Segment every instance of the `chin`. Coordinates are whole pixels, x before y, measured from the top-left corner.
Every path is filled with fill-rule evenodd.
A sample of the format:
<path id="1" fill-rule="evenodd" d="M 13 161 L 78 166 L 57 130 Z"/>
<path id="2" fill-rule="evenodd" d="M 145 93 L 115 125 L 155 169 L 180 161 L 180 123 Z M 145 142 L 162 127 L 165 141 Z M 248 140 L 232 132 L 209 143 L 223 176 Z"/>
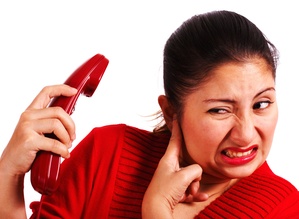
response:
<path id="1" fill-rule="evenodd" d="M 249 163 L 245 165 L 236 166 L 230 167 L 224 169 L 223 172 L 228 178 L 235 179 L 239 179 L 250 176 L 253 173 L 264 163 L 262 162 L 252 162 L 254 163 Z"/>

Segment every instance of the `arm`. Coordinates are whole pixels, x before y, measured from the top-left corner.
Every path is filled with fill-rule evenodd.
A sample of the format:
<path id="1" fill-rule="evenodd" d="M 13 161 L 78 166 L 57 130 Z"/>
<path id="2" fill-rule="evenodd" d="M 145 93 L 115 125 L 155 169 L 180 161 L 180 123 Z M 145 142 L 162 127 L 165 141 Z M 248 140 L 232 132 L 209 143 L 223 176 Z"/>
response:
<path id="1" fill-rule="evenodd" d="M 69 153 L 68 149 L 75 137 L 75 126 L 70 116 L 60 108 L 46 108 L 53 97 L 62 95 L 67 96 L 71 96 L 75 94 L 77 90 L 65 85 L 58 85 L 54 86 L 45 87 L 22 114 L 10 140 L 3 152 L 0 159 L 0 206 L 6 206 L 0 208 L 0 218 L 26 218 L 23 190 L 24 175 L 30 170 L 31 165 L 35 158 L 37 151 L 42 150 L 51 151 L 60 155 L 65 158 L 69 158 Z M 60 141 L 44 137 L 43 133 L 52 133 L 53 131 Z"/>
<path id="2" fill-rule="evenodd" d="M 0 190 L 1 194 L 0 199 L 0 204 L 1 208 L 0 213 L 0 218 L 8 218 L 8 216 L 11 218 L 20 218 L 18 219 L 26 218 L 26 215 L 24 202 L 23 189 L 24 175 L 15 175 L 5 171 L 7 169 L 4 165 L 2 161 L 0 161 Z"/>

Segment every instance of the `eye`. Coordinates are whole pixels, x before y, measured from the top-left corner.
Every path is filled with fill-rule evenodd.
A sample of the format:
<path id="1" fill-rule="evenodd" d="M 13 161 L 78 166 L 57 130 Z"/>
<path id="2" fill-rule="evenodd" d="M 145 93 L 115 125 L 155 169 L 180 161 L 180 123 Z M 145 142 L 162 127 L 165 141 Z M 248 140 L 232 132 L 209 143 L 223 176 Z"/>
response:
<path id="1" fill-rule="evenodd" d="M 253 105 L 253 109 L 265 109 L 269 107 L 269 105 L 273 103 L 274 102 L 268 101 L 260 101 L 262 102 L 258 102 Z"/>
<path id="2" fill-rule="evenodd" d="M 210 109 L 208 112 L 212 114 L 224 114 L 228 112 L 226 109 L 220 108 L 212 108 L 214 109 Z"/>

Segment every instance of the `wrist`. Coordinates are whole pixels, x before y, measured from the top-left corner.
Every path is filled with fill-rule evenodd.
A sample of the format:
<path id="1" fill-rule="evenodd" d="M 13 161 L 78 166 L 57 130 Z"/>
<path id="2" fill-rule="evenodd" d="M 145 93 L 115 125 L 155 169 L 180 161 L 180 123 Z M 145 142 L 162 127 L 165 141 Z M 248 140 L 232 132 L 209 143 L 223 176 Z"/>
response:
<path id="1" fill-rule="evenodd" d="M 25 174 L 19 174 L 12 172 L 10 168 L 7 168 L 7 165 L 2 162 L 0 158 L 0 184 L 3 186 L 7 184 L 11 186 L 22 187 L 23 189 L 24 181 Z"/>
<path id="2" fill-rule="evenodd" d="M 10 172 L 10 169 L 6 170 L 5 166 L 1 160 L 0 161 L 0 194 L 1 192 L 0 199 L 0 206 L 6 206 L 3 208 L 1 208 L 0 213 L 0 218 L 26 218 L 26 214 L 25 207 L 23 190 L 24 186 L 24 175 L 26 174 L 15 174 Z"/>
<path id="3" fill-rule="evenodd" d="M 142 203 L 142 219 L 153 219 L 151 218 L 160 219 L 173 219 L 173 211 L 168 206 L 163 204 L 163 200 L 150 198 L 150 200 L 146 198 L 145 198 Z"/>

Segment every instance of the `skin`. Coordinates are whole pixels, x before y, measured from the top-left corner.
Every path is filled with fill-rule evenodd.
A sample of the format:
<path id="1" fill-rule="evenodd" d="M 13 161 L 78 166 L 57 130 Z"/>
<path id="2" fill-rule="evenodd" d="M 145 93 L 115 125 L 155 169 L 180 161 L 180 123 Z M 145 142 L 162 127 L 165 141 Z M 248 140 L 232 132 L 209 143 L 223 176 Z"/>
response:
<path id="1" fill-rule="evenodd" d="M 6 206 L 0 209 L 0 218 L 26 218 L 25 206 L 24 202 L 23 191 L 24 176 L 29 170 L 33 161 L 34 161 L 36 154 L 39 150 L 51 151 L 67 159 L 70 155 L 68 150 L 71 146 L 75 138 L 75 125 L 71 117 L 60 108 L 54 107 L 46 108 L 53 97 L 62 95 L 65 96 L 71 96 L 76 94 L 77 90 L 65 85 L 47 86 L 41 91 L 29 106 L 22 114 L 13 134 L 0 159 L 0 206 Z M 53 131 L 60 141 L 44 137 L 43 133 L 52 133 Z"/>
<path id="2" fill-rule="evenodd" d="M 180 121 L 177 121 L 176 116 L 165 96 L 159 96 L 159 102 L 167 124 L 172 132 L 172 136 L 167 150 L 160 162 L 143 200 L 143 218 L 192 218 L 213 201 L 241 179 L 253 173 L 266 159 L 270 150 L 278 117 L 275 89 L 275 82 L 270 69 L 263 59 L 255 58 L 242 63 L 232 62 L 221 65 L 213 71 L 211 79 L 201 86 L 193 93 L 186 97 L 183 114 Z M 239 154 L 242 158 L 234 158 L 240 150 L 247 153 Z M 233 158 L 229 158 L 226 154 L 228 150 Z M 248 162 L 244 162 L 244 158 L 252 157 Z"/>

